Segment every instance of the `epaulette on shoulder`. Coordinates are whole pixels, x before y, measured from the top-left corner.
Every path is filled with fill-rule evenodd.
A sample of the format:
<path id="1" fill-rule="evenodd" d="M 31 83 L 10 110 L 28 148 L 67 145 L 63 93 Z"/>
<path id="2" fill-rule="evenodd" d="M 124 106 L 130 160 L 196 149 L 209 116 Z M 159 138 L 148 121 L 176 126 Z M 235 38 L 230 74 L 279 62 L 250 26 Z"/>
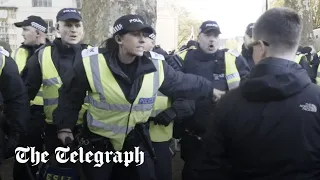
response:
<path id="1" fill-rule="evenodd" d="M 83 49 L 81 53 L 83 58 L 88 57 L 90 56 L 99 54 L 99 48 L 97 47 L 93 47 L 91 48 Z"/>
<path id="2" fill-rule="evenodd" d="M 150 51 L 151 58 L 155 60 L 165 60 L 165 57 L 162 55 L 152 51 Z"/>
<path id="3" fill-rule="evenodd" d="M 1 54 L 5 55 L 7 57 L 11 56 L 10 55 L 10 53 L 2 47 L 0 49 Z"/>
<path id="4" fill-rule="evenodd" d="M 240 55 L 240 53 L 236 51 L 229 49 L 227 52 L 237 57 L 241 56 Z"/>

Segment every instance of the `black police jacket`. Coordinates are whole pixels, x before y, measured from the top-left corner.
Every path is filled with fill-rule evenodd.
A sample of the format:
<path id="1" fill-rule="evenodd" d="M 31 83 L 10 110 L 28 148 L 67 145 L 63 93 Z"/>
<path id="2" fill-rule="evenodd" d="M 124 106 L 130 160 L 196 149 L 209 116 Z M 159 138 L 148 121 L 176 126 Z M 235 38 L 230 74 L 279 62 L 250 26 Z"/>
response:
<path id="1" fill-rule="evenodd" d="M 320 87 L 312 83 L 306 71 L 295 62 L 283 59 L 273 58 L 266 58 L 256 65 L 252 70 L 249 77 L 241 83 L 240 88 L 234 90 L 225 95 L 216 106 L 214 112 L 214 116 L 211 120 L 210 131 L 204 139 L 206 146 L 206 155 L 200 164 L 193 168 L 193 177 L 190 179 L 198 180 L 221 179 L 219 180 L 240 179 L 260 180 L 265 179 L 298 179 L 300 180 L 319 179 L 320 143 L 320 118 L 319 114 L 320 104 Z"/>
<path id="2" fill-rule="evenodd" d="M 63 44 L 60 38 L 58 38 L 54 40 L 52 44 L 46 44 L 48 45 L 41 47 L 43 48 L 47 46 L 51 46 L 51 57 L 56 68 L 63 83 L 65 82 L 66 74 L 68 70 L 72 69 L 75 57 L 77 51 L 81 51 L 82 49 L 87 48 L 88 45 L 84 44 L 80 44 L 69 47 Z M 37 94 L 41 86 L 42 82 L 42 73 L 38 58 L 39 51 L 38 51 L 29 59 L 25 69 L 23 71 L 21 76 L 22 76 L 24 82 L 25 82 L 28 92 L 30 100 L 33 100 Z"/>
<path id="3" fill-rule="evenodd" d="M 203 77 L 212 82 L 214 88 L 224 91 L 228 91 L 228 87 L 227 82 L 225 76 L 225 53 L 228 49 L 220 50 L 213 54 L 208 54 L 204 53 L 201 49 L 196 49 L 194 50 L 189 50 L 186 55 L 182 69 L 183 72 L 198 75 Z M 209 99 L 193 101 L 178 99 L 173 104 L 173 108 L 175 108 L 177 112 L 185 112 L 178 114 L 178 117 L 184 121 L 183 123 L 186 128 L 191 128 L 195 133 L 200 134 L 204 133 L 206 125 L 208 119 L 210 119 L 212 113 L 211 109 L 215 104 Z M 236 66 L 240 75 L 242 80 L 249 73 L 250 69 L 245 59 L 241 55 L 236 58 Z"/>

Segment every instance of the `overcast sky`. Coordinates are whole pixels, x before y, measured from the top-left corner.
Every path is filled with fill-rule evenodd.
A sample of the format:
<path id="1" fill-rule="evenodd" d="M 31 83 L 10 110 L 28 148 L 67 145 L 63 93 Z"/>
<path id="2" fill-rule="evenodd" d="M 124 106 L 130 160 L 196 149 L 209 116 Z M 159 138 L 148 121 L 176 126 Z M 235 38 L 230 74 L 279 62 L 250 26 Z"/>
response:
<path id="1" fill-rule="evenodd" d="M 178 4 L 184 7 L 190 11 L 196 16 L 203 21 L 208 20 L 213 20 L 217 21 L 221 29 L 223 37 L 242 36 L 244 33 L 246 26 L 250 23 L 256 21 L 259 16 L 263 13 L 264 3 L 265 5 L 265 0 L 173 0 Z"/>

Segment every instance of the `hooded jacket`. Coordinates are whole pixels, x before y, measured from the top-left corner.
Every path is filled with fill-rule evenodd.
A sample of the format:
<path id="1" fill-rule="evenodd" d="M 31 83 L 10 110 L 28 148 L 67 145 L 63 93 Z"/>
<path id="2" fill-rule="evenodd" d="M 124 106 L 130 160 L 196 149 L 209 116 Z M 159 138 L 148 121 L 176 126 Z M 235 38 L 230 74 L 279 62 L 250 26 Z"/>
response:
<path id="1" fill-rule="evenodd" d="M 252 70 L 247 79 L 242 82 L 239 88 L 231 91 L 222 98 L 218 103 L 214 112 L 213 123 L 209 126 L 210 132 L 204 139 L 207 152 L 200 165 L 198 163 L 193 169 L 193 175 L 192 179 L 197 180 L 214 179 L 221 180 L 232 179 L 269 180 L 282 179 L 280 180 L 293 179 L 305 180 L 319 179 L 320 167 L 320 115 L 318 109 L 320 109 L 320 87 L 312 83 L 305 69 L 296 63 L 288 60 L 275 58 L 266 58 L 256 65 Z"/>

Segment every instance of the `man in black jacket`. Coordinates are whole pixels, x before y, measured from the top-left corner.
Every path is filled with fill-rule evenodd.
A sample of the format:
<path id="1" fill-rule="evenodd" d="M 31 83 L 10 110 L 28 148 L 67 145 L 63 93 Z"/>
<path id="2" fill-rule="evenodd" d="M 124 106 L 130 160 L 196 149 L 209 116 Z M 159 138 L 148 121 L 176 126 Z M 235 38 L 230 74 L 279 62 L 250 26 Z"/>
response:
<path id="1" fill-rule="evenodd" d="M 215 92 L 218 96 L 220 98 L 228 91 L 238 86 L 240 81 L 249 73 L 250 69 L 246 61 L 239 53 L 226 49 L 218 49 L 219 45 L 220 28 L 217 22 L 213 21 L 204 21 L 200 27 L 200 32 L 198 38 L 198 44 L 196 48 L 189 49 L 179 54 L 184 61 L 182 69 L 184 73 L 194 74 L 203 77 L 212 82 Z M 180 125 L 176 122 L 176 130 L 175 137 L 179 137 L 179 129 L 182 131 L 181 136 L 181 156 L 185 163 L 184 165 L 182 179 L 187 180 L 192 176 L 188 175 L 191 173 L 189 166 L 197 163 L 199 156 L 203 155 L 203 150 L 200 139 L 204 134 L 207 128 L 207 124 L 212 120 L 210 119 L 212 110 L 216 103 L 208 99 L 192 101 L 193 100 L 186 100 L 176 99 L 172 106 L 176 110 L 178 119 L 181 121 Z"/>
<path id="2" fill-rule="evenodd" d="M 218 103 L 213 115 L 211 130 L 204 139 L 206 147 L 206 154 L 202 160 L 201 166 L 193 167 L 193 180 L 204 180 L 215 179 L 219 180 L 242 179 L 260 180 L 265 179 L 318 179 L 320 171 L 319 166 L 320 156 L 319 143 L 320 119 L 319 113 L 320 105 L 320 88 L 312 83 L 306 71 L 294 61 L 296 53 L 301 37 L 302 23 L 298 14 L 290 8 L 274 8 L 267 11 L 257 20 L 253 32 L 253 55 L 256 65 L 246 80 L 241 83 L 240 87 L 226 94 Z"/>

